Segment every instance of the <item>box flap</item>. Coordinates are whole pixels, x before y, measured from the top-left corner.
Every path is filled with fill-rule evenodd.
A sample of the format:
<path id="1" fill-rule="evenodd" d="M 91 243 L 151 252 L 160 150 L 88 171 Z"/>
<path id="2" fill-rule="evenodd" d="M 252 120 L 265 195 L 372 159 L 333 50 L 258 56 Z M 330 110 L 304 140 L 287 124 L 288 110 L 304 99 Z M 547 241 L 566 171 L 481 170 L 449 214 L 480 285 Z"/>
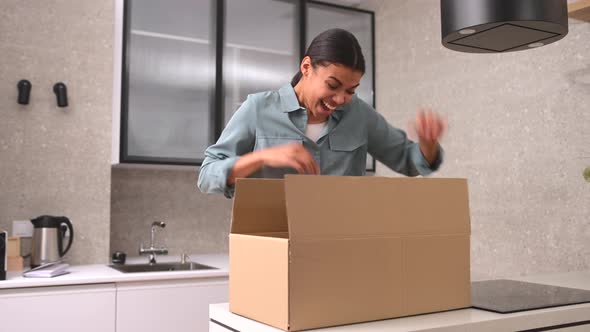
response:
<path id="1" fill-rule="evenodd" d="M 381 236 L 456 234 L 470 234 L 470 228 L 467 183 L 466 179 L 434 178 L 404 178 L 285 175 L 285 184 L 286 204 L 289 234 L 291 239 L 343 238 Z"/>
<path id="2" fill-rule="evenodd" d="M 253 179 L 239 178 L 236 182 L 235 197 L 233 203 L 232 216 L 231 233 L 242 234 L 249 234 L 267 232 L 288 232 L 287 220 L 285 208 L 285 197 L 283 180 L 275 179 Z"/>

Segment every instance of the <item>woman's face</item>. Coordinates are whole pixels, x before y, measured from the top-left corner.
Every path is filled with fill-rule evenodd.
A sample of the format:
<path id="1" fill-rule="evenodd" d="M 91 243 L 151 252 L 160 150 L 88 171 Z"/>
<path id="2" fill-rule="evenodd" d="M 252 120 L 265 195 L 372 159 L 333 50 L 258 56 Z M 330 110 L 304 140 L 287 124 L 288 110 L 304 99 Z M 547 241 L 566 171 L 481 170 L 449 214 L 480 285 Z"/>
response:
<path id="1" fill-rule="evenodd" d="M 309 62 L 306 66 L 304 58 L 302 65 L 303 79 L 305 83 L 303 97 L 304 106 L 312 113 L 314 118 L 324 119 L 328 117 L 335 109 L 349 102 L 354 94 L 362 77 L 362 72 L 354 70 L 346 66 L 338 64 L 330 64 L 326 66 L 319 65 L 313 68 Z"/>

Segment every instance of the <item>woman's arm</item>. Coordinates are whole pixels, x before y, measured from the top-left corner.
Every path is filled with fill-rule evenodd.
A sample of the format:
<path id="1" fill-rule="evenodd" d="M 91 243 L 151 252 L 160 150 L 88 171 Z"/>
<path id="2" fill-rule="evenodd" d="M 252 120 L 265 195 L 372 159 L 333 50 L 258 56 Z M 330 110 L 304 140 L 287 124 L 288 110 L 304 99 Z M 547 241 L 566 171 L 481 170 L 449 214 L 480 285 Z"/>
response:
<path id="1" fill-rule="evenodd" d="M 319 167 L 310 153 L 304 148 L 302 144 L 295 143 L 293 144 L 287 144 L 253 152 L 246 154 L 237 160 L 228 179 L 228 185 L 233 185 L 236 178 L 246 177 L 252 174 L 264 166 L 273 167 L 290 167 L 302 174 L 319 174 Z"/>
<path id="2" fill-rule="evenodd" d="M 447 125 L 446 120 L 444 120 L 438 115 L 430 110 L 422 109 L 418 113 L 416 119 L 415 127 L 419 140 L 420 149 L 423 155 L 431 166 L 438 158 L 439 146 L 439 141 L 446 129 Z"/>
<path id="3" fill-rule="evenodd" d="M 254 151 L 254 147 L 256 139 L 256 132 L 257 114 L 255 97 L 249 97 L 236 112 L 227 125 L 217 142 L 205 151 L 206 158 L 203 162 L 199 172 L 198 187 L 202 192 L 213 193 L 223 193 L 227 197 L 232 197 L 236 179 L 250 176 L 263 167 L 291 167 L 300 173 L 319 174 L 319 167 L 311 154 L 300 144 L 290 144 Z"/>
<path id="4" fill-rule="evenodd" d="M 228 178 L 233 168 L 241 156 L 253 151 L 256 134 L 256 105 L 253 97 L 249 96 L 232 117 L 226 126 L 217 142 L 206 149 L 205 154 L 205 158 L 199 170 L 198 185 L 199 189 L 203 192 L 210 193 L 223 193 L 227 197 L 233 196 L 233 186 L 228 185 Z"/>
<path id="5" fill-rule="evenodd" d="M 396 128 L 389 124 L 385 118 L 371 107 L 367 105 L 368 109 L 367 113 L 368 119 L 368 152 L 378 160 L 396 172 L 409 176 L 427 175 L 436 170 L 442 162 L 443 151 L 438 142 L 438 138 L 442 135 L 442 131 L 432 132 L 432 118 L 425 119 L 419 116 L 421 127 L 415 129 L 420 131 L 419 137 L 422 136 L 420 144 L 414 142 L 408 139 L 406 133 L 400 129 Z"/>

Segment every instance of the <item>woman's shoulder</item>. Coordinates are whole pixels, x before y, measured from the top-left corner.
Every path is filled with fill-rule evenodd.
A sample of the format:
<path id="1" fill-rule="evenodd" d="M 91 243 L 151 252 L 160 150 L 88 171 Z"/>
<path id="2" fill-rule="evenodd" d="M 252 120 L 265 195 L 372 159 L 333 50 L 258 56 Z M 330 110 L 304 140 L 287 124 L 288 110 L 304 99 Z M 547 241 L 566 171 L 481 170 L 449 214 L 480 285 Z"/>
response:
<path id="1" fill-rule="evenodd" d="M 290 85 L 285 85 L 276 90 L 271 90 L 254 93 L 248 95 L 247 103 L 255 109 L 258 114 L 263 113 L 277 113 L 277 111 L 287 111 L 299 108 L 299 103 L 293 89 Z"/>
<path id="2" fill-rule="evenodd" d="M 267 90 L 269 91 L 264 91 L 252 93 L 248 95 L 247 99 L 260 105 L 261 104 L 270 104 L 276 102 L 280 102 L 280 97 L 279 90 Z"/>

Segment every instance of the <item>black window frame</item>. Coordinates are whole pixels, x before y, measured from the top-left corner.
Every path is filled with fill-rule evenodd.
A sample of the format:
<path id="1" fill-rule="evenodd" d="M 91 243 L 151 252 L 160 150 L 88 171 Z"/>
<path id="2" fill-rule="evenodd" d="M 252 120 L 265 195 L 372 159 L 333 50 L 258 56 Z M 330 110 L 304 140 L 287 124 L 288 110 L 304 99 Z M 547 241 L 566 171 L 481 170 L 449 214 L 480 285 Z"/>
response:
<path id="1" fill-rule="evenodd" d="M 130 0 L 123 0 L 123 19 L 122 58 L 120 116 L 119 162 L 123 164 L 139 164 L 201 166 L 204 158 L 191 159 L 185 158 L 176 158 L 133 156 L 129 156 L 127 143 L 128 127 L 129 87 L 129 40 L 131 31 L 130 22 Z M 224 102 L 223 58 L 225 26 L 225 14 L 226 0 L 210 0 L 212 4 L 213 18 L 211 22 L 212 26 L 212 34 L 211 39 L 214 43 L 214 51 L 211 56 L 215 59 L 215 81 L 211 88 L 210 94 L 213 98 L 210 109 L 210 120 L 209 127 L 210 144 L 216 142 L 224 128 L 225 119 Z M 299 27 L 299 59 L 303 58 L 307 47 L 307 16 L 308 4 L 312 4 L 365 13 L 370 15 L 371 21 L 371 28 L 372 48 L 371 52 L 373 76 L 372 80 L 373 90 L 372 106 L 375 107 L 376 97 L 375 46 L 375 25 L 374 12 L 366 10 L 313 0 L 297 0 L 297 19 Z M 372 168 L 366 168 L 367 172 L 375 172 L 376 161 L 373 157 Z"/>

